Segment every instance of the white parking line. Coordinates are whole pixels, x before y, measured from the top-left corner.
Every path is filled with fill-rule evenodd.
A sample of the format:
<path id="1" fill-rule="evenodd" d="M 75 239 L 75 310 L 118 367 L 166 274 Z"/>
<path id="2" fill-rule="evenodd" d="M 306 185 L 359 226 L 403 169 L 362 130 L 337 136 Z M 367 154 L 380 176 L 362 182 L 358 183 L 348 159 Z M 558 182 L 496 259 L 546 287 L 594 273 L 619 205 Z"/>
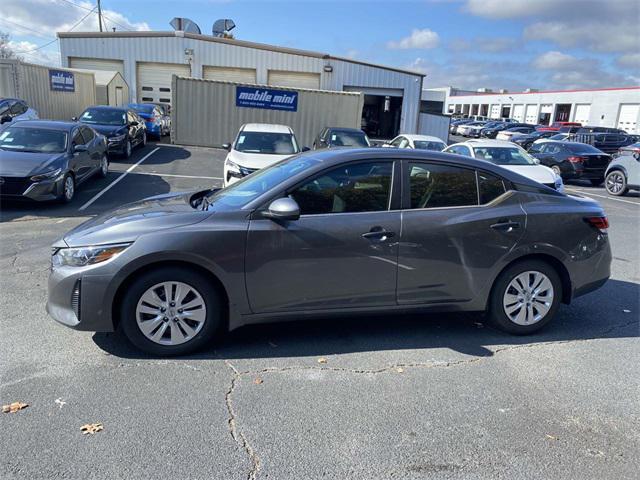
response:
<path id="1" fill-rule="evenodd" d="M 604 199 L 626 203 L 638 206 L 640 205 L 640 203 L 635 202 L 618 198 L 596 194 L 582 190 L 580 190 L 565 188 L 567 190 L 573 192 L 582 194 L 586 196 L 592 196 L 602 198 Z"/>
<path id="2" fill-rule="evenodd" d="M 166 177 L 188 178 L 195 179 L 202 179 L 219 180 L 223 180 L 223 177 L 196 176 L 187 175 L 173 174 L 167 174 L 155 172 L 144 172 L 138 171 L 135 175 L 148 175 Z"/>
<path id="3" fill-rule="evenodd" d="M 120 181 L 129 173 L 157 151 L 160 149 L 157 147 L 146 155 L 136 163 L 130 167 L 111 183 L 87 202 L 79 208 L 79 211 L 83 211 Z"/>

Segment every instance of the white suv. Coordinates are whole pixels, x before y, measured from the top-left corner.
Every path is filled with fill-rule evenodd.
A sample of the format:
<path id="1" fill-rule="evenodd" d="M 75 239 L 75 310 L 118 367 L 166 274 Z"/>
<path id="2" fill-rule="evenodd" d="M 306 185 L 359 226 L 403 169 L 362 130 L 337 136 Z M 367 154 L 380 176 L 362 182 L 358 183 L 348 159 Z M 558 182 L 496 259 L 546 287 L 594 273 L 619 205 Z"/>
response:
<path id="1" fill-rule="evenodd" d="M 241 127 L 233 144 L 224 144 L 223 148 L 229 150 L 224 165 L 224 187 L 231 184 L 259 169 L 269 166 L 279 161 L 307 149 L 301 149 L 292 129 L 286 125 L 266 124 L 255 124 L 246 124 Z"/>
<path id="2" fill-rule="evenodd" d="M 564 192 L 564 185 L 561 177 L 548 167 L 539 164 L 539 161 L 529 154 L 522 148 L 510 142 L 497 140 L 470 140 L 465 142 L 454 144 L 446 148 L 443 152 L 448 153 L 453 153 L 491 162 L 509 170 L 513 171 L 556 190 L 560 192 Z"/>

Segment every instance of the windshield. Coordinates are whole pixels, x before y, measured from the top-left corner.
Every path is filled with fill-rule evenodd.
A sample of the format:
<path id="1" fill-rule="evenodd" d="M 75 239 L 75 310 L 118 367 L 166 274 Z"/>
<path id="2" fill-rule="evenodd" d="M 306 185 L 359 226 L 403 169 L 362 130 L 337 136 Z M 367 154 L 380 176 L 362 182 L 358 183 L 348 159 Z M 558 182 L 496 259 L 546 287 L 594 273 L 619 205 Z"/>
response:
<path id="1" fill-rule="evenodd" d="M 242 207 L 257 198 L 264 193 L 276 187 L 282 182 L 302 171 L 318 163 L 316 158 L 306 156 L 296 156 L 283 160 L 265 168 L 261 169 L 225 188 L 212 192 L 207 195 L 210 210 L 221 211 L 234 210 Z"/>
<path id="2" fill-rule="evenodd" d="M 0 148 L 4 150 L 12 150 L 25 152 L 46 153 L 60 153 L 66 151 L 67 139 L 67 133 L 62 131 L 40 128 L 31 128 L 17 127 L 13 126 L 5 129 L 0 135 Z"/>
<path id="3" fill-rule="evenodd" d="M 429 141 L 423 141 L 415 140 L 414 143 L 416 149 L 421 149 L 435 151 L 441 151 L 447 146 L 443 142 Z"/>
<path id="4" fill-rule="evenodd" d="M 243 131 L 239 135 L 234 148 L 240 152 L 248 153 L 271 154 L 285 155 L 297 153 L 299 150 L 293 135 L 286 133 L 264 132 L 252 132 Z"/>
<path id="5" fill-rule="evenodd" d="M 475 158 L 488 161 L 495 164 L 502 165 L 536 165 L 537 163 L 533 157 L 521 149 L 516 147 L 475 147 L 474 150 Z"/>
<path id="6" fill-rule="evenodd" d="M 83 123 L 94 124 L 101 124 L 117 126 L 125 125 L 126 121 L 126 113 L 121 110 L 99 109 L 87 109 L 78 120 Z"/>
<path id="7" fill-rule="evenodd" d="M 547 137 L 551 140 L 562 140 L 566 139 L 568 135 L 563 133 L 564 134 L 557 134 L 550 137 Z"/>
<path id="8" fill-rule="evenodd" d="M 330 142 L 332 146 L 366 147 L 370 146 L 368 139 L 364 133 L 360 132 L 332 131 Z"/>

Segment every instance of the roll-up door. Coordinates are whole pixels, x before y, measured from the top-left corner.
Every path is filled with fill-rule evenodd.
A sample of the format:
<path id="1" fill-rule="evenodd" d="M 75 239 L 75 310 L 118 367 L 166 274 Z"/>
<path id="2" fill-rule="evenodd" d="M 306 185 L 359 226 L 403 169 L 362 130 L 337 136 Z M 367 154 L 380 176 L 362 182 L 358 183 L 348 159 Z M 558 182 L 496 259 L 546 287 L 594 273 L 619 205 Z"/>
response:
<path id="1" fill-rule="evenodd" d="M 242 83 L 256 83 L 256 70 L 248 68 L 217 67 L 212 66 L 203 66 L 203 78 L 209 80 L 214 80 L 235 82 Z"/>
<path id="2" fill-rule="evenodd" d="M 620 112 L 619 114 L 617 128 L 624 130 L 629 133 L 638 133 L 638 117 L 640 113 L 640 104 L 624 104 L 620 106 Z"/>
<path id="3" fill-rule="evenodd" d="M 588 125 L 589 121 L 590 111 L 590 104 L 579 104 L 575 106 L 575 107 L 574 123 L 575 122 L 581 123 L 583 125 Z"/>
<path id="4" fill-rule="evenodd" d="M 526 106 L 525 117 L 525 122 L 529 124 L 536 124 L 538 119 L 538 107 L 539 106 L 532 104 Z"/>
<path id="5" fill-rule="evenodd" d="M 111 60 L 91 58 L 77 58 L 71 57 L 69 60 L 69 67 L 72 68 L 94 70 L 117 71 L 124 77 L 124 64 L 122 60 Z"/>
<path id="6" fill-rule="evenodd" d="M 523 122 L 524 120 L 524 105 L 520 104 L 521 105 L 514 105 L 513 113 L 512 116 L 515 120 L 519 122 Z"/>
<path id="7" fill-rule="evenodd" d="M 136 65 L 137 81 L 137 97 L 139 102 L 146 102 L 171 104 L 171 82 L 173 73 L 174 75 L 190 77 L 190 66 L 182 64 L 148 63 L 140 62 Z"/>
<path id="8" fill-rule="evenodd" d="M 283 71 L 269 70 L 268 75 L 268 85 L 298 88 L 320 89 L 320 74 L 318 73 L 305 72 Z"/>
<path id="9" fill-rule="evenodd" d="M 491 112 L 490 117 L 493 119 L 499 119 L 500 117 L 501 112 L 500 105 L 492 105 L 491 108 Z"/>

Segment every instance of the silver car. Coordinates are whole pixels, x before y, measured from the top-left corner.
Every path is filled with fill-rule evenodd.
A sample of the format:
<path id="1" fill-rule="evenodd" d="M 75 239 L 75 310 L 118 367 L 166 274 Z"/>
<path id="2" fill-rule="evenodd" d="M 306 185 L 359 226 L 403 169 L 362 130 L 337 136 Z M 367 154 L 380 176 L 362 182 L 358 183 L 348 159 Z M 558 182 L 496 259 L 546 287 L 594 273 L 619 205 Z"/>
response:
<path id="1" fill-rule="evenodd" d="M 612 195 L 619 196 L 625 195 L 630 190 L 640 190 L 640 152 L 621 149 L 621 154 L 612 161 L 608 166 L 605 173 L 605 187 L 608 193 Z"/>
<path id="2" fill-rule="evenodd" d="M 606 216 L 599 204 L 589 199 L 568 196 L 492 163 L 460 156 L 422 150 L 372 148 L 324 150 L 296 155 L 248 176 L 228 188 L 159 196 L 125 206 L 80 225 L 54 244 L 46 310 L 55 320 L 75 329 L 108 332 L 120 327 L 136 346 L 154 355 L 181 355 L 210 344 L 222 330 L 280 319 L 296 319 L 346 314 L 463 311 L 485 311 L 495 325 L 514 334 L 531 334 L 552 320 L 559 305 L 602 286 L 609 277 L 611 259 Z"/>

